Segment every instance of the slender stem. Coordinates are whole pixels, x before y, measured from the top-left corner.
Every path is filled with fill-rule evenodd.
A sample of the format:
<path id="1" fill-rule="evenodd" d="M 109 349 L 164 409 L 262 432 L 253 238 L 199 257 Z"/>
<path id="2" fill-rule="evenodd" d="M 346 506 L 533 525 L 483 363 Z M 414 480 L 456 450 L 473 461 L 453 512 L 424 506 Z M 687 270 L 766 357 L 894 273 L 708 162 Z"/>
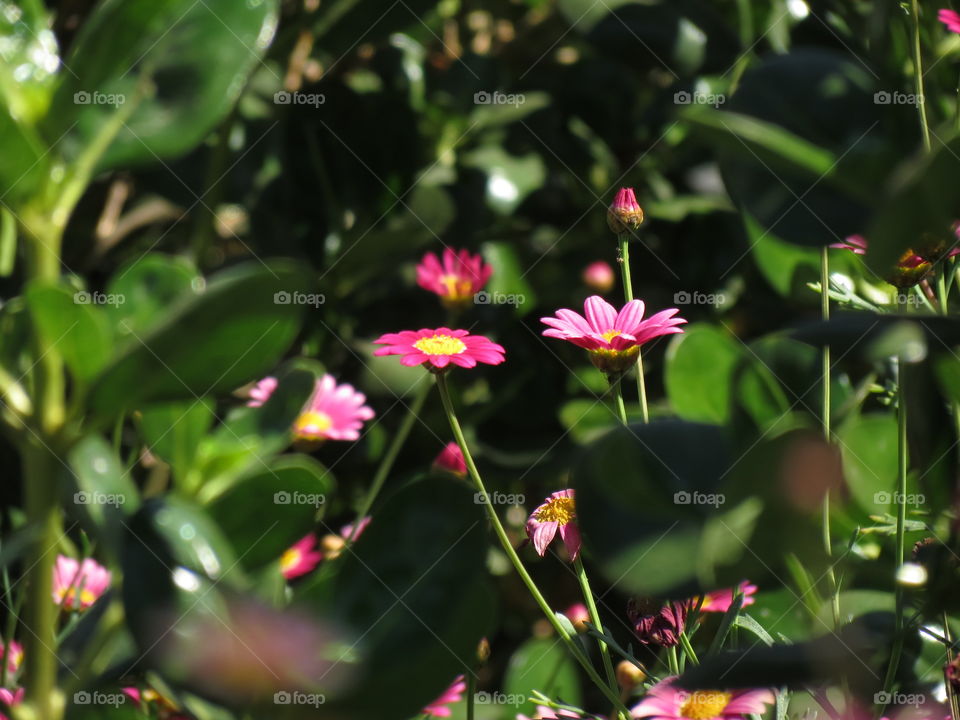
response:
<path id="1" fill-rule="evenodd" d="M 839 590 L 833 565 L 831 526 L 830 488 L 826 488 L 822 503 L 822 542 L 827 564 L 826 576 L 831 597 L 831 607 L 834 629 L 839 629 L 840 622 Z M 824 439 L 828 444 L 832 441 L 831 420 L 831 354 L 829 344 L 823 346 L 822 363 L 822 428 Z M 821 249 L 821 314 L 825 323 L 830 317 L 829 293 L 829 249 L 824 245 Z"/>
<path id="2" fill-rule="evenodd" d="M 368 515 L 370 510 L 382 488 L 402 447 L 405 443 L 422 408 L 432 385 L 428 379 L 421 382 L 391 443 L 380 462 L 370 486 L 358 510 L 353 526 L 353 531 L 350 538 L 345 539 L 348 544 L 359 527 L 362 519 Z"/>
<path id="3" fill-rule="evenodd" d="M 618 694 L 610 689 L 592 666 L 589 660 L 557 618 L 518 556 L 491 502 L 468 447 L 452 403 L 444 374 L 437 374 L 436 382 L 446 416 L 456 440 L 463 454 L 467 468 L 482 501 L 494 531 L 505 553 L 526 587 L 555 631 L 572 655 L 583 668 L 590 679 L 614 705 L 624 718 L 630 718 L 629 712 L 620 699 Z"/>
<path id="4" fill-rule="evenodd" d="M 918 0 L 911 0 L 911 12 L 913 23 L 913 40 L 914 74 L 916 94 L 916 102 L 919 114 L 923 140 L 925 150 L 930 152 L 931 142 L 925 105 L 923 72 L 922 71 L 922 58 L 920 34 L 919 5 Z"/>
<path id="5" fill-rule="evenodd" d="M 694 664 L 699 664 L 699 659 L 691 644 L 688 636 L 685 631 L 681 631 L 679 635 L 680 644 L 687 658 Z"/>
<path id="6" fill-rule="evenodd" d="M 680 675 L 680 670 L 676 646 L 671 646 L 667 648 L 667 662 L 670 674 L 673 675 Z"/>
<path id="7" fill-rule="evenodd" d="M 947 260 L 943 259 L 938 263 L 936 272 L 938 301 L 940 313 L 944 315 L 948 315 L 948 294 L 946 282 L 947 272 Z"/>
<path id="8" fill-rule="evenodd" d="M 475 711 L 476 677 L 471 668 L 466 666 L 465 670 L 466 680 L 466 720 L 474 720 Z"/>
<path id="9" fill-rule="evenodd" d="M 629 302 L 634 299 L 631 276 L 629 256 L 629 233 L 622 233 L 618 235 L 619 249 L 619 262 L 626 301 Z M 642 414 L 643 422 L 648 424 L 649 416 L 642 356 L 642 347 L 637 360 L 637 385 Z"/>
<path id="10" fill-rule="evenodd" d="M 584 566 L 579 555 L 574 562 L 574 566 L 591 621 L 598 631 L 604 632 L 594 598 Z M 598 639 L 598 644 L 608 683 L 613 692 L 618 692 L 618 687 L 614 670 L 607 645 L 603 640 Z"/>
<path id="11" fill-rule="evenodd" d="M 954 659 L 953 643 L 948 614 L 944 611 L 942 614 L 942 619 L 944 630 L 944 642 L 947 661 L 947 666 L 943 669 L 946 674 L 946 667 L 948 667 L 953 663 Z M 957 694 L 953 689 L 951 681 L 945 676 L 945 683 L 951 714 L 951 720 L 957 720 L 960 715 L 960 706 L 958 706 L 958 699 Z"/>
<path id="12" fill-rule="evenodd" d="M 628 424 L 628 420 L 622 392 L 621 383 L 622 375 L 615 378 L 608 377 L 610 392 L 613 394 L 618 414 L 624 426 Z"/>

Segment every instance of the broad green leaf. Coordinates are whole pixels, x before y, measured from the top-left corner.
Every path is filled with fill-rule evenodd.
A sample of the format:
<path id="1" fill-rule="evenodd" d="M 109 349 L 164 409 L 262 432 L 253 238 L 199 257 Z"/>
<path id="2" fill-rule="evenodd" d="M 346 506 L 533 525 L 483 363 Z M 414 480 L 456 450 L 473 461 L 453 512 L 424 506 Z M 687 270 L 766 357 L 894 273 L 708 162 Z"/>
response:
<path id="1" fill-rule="evenodd" d="M 184 302 L 202 291 L 203 282 L 194 266 L 187 260 L 158 253 L 150 253 L 140 257 L 118 270 L 108 282 L 106 292 L 118 298 L 122 297 L 124 302 L 107 306 L 116 325 L 118 337 L 131 338 L 135 335 L 142 335 L 155 325 L 179 303 Z"/>
<path id="2" fill-rule="evenodd" d="M 546 176 L 546 170 L 543 158 L 540 154 L 532 152 L 522 156 L 515 156 L 498 145 L 489 144 L 472 151 L 463 158 L 464 165 L 483 171 L 487 175 L 486 190 L 486 201 L 494 211 L 505 216 L 512 213 L 529 194 L 542 186 Z"/>
<path id="3" fill-rule="evenodd" d="M 484 244 L 482 250 L 485 260 L 493 266 L 494 271 L 485 289 L 475 296 L 475 303 L 483 305 L 489 304 L 513 306 L 518 314 L 524 315 L 536 305 L 536 293 L 525 277 L 525 272 L 514 247 L 504 242 L 491 242 Z"/>
<path id="4" fill-rule="evenodd" d="M 44 142 L 32 129 L 11 116 L 8 108 L 0 103 L 0 150 L 4 159 L 0 166 L 0 196 L 8 206 L 36 191 L 48 170 L 49 160 Z"/>
<path id="5" fill-rule="evenodd" d="M 532 717 L 537 705 L 531 699 L 534 690 L 539 691 L 552 699 L 565 704 L 580 705 L 582 696 L 577 665 L 564 646 L 552 638 L 532 638 L 521 645 L 509 659 L 504 680 L 503 692 L 508 699 L 526 699 L 525 703 L 504 705 L 499 716 L 503 720 L 513 720 L 519 712 Z"/>
<path id="6" fill-rule="evenodd" d="M 684 327 L 684 333 L 676 336 L 671 342 L 667 350 L 665 384 L 672 407 L 680 417 L 692 421 L 722 424 L 729 418 L 731 390 L 734 368 L 745 353 L 740 342 L 726 331 L 708 324 L 693 324 Z"/>
<path id="7" fill-rule="evenodd" d="M 854 500 L 867 515 L 874 515 L 886 512 L 891 506 L 892 495 L 898 471 L 897 421 L 893 415 L 888 413 L 874 413 L 852 418 L 837 430 L 838 443 L 842 454 L 846 481 Z"/>
<path id="8" fill-rule="evenodd" d="M 214 402 L 208 398 L 148 406 L 139 415 L 139 428 L 145 444 L 153 454 L 170 465 L 176 478 L 183 480 L 191 468 L 198 448 L 205 435 L 213 423 L 215 407 Z"/>

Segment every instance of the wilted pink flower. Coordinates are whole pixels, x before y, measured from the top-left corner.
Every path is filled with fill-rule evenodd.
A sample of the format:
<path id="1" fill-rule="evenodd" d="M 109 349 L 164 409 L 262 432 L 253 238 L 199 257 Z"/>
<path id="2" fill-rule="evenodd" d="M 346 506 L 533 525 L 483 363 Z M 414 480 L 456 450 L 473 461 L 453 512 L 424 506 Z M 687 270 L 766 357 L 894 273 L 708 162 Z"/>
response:
<path id="1" fill-rule="evenodd" d="M 578 632 L 582 632 L 586 631 L 586 623 L 591 621 L 588 609 L 583 603 L 576 603 L 565 610 L 564 615 L 569 619 L 571 623 Z"/>
<path id="2" fill-rule="evenodd" d="M 275 377 L 269 376 L 260 380 L 256 384 L 249 392 L 247 406 L 253 408 L 260 407 L 267 401 L 278 386 L 278 381 Z"/>
<path id="3" fill-rule="evenodd" d="M 730 588 L 720 590 L 708 593 L 704 596 L 704 600 L 700 608 L 702 612 L 714 612 L 723 613 L 727 612 L 733 603 L 734 590 Z M 743 601 L 741 607 L 745 607 L 754 604 L 755 600 L 753 596 L 757 590 L 757 586 L 745 581 L 739 584 L 739 590 L 743 596 Z"/>
<path id="4" fill-rule="evenodd" d="M 459 446 L 456 442 L 449 442 L 434 460 L 433 465 L 434 468 L 450 472 L 461 477 L 465 477 L 467 473 L 467 469 L 463 454 Z"/>
<path id="5" fill-rule="evenodd" d="M 16 673 L 23 661 L 23 648 L 21 644 L 11 639 L 7 656 L 7 669 L 8 675 L 12 675 Z M 3 658 L 4 644 L 0 641 L 0 658 Z"/>
<path id="6" fill-rule="evenodd" d="M 0 688 L 0 702 L 8 708 L 18 705 L 23 701 L 25 693 L 25 688 L 19 688 L 12 690 L 5 688 Z M 8 717 L 4 713 L 0 712 L 0 720 L 8 720 Z"/>
<path id="7" fill-rule="evenodd" d="M 688 613 L 690 609 L 690 601 L 670 602 L 663 604 L 650 600 L 631 599 L 628 605 L 627 613 L 639 641 L 645 645 L 651 645 L 663 647 L 674 647 L 680 643 L 680 633 L 684 630 Z"/>
<path id="8" fill-rule="evenodd" d="M 653 718 L 661 720 L 730 720 L 744 718 L 751 714 L 762 715 L 766 710 L 766 706 L 775 702 L 775 694 L 768 689 L 734 690 L 730 691 L 708 690 L 689 691 L 681 689 L 674 684 L 676 677 L 668 677 L 651 688 L 641 702 L 630 710 L 634 718 Z"/>
<path id="9" fill-rule="evenodd" d="M 617 234 L 622 234 L 631 230 L 635 230 L 642 224 L 644 217 L 643 211 L 637 202 L 633 188 L 620 188 L 607 212 L 607 223 L 611 231 Z"/>
<path id="10" fill-rule="evenodd" d="M 111 573 L 91 558 L 86 558 L 81 563 L 74 559 L 63 555 L 58 555 L 53 572 L 53 599 L 55 603 L 68 610 L 89 608 L 110 586 Z"/>
<path id="11" fill-rule="evenodd" d="M 337 440 L 354 441 L 358 439 L 363 422 L 374 418 L 374 411 L 365 405 L 365 395 L 357 391 L 349 384 L 338 385 L 332 375 L 326 374 L 318 381 L 313 395 L 306 408 L 296 420 L 294 426 L 294 433 L 297 439 L 309 441 Z"/>
<path id="12" fill-rule="evenodd" d="M 602 294 L 609 292 L 615 284 L 615 275 L 613 269 L 607 262 L 600 260 L 592 263 L 586 266 L 582 274 L 582 279 L 585 285 L 596 292 Z"/>
<path id="13" fill-rule="evenodd" d="M 938 20 L 946 26 L 949 31 L 956 33 L 960 33 L 960 14 L 950 9 L 943 8 L 938 11 Z"/>
<path id="14" fill-rule="evenodd" d="M 586 299 L 584 306 L 585 317 L 569 309 L 559 309 L 554 317 L 541 318 L 542 322 L 551 328 L 543 332 L 544 336 L 566 340 L 588 351 L 591 360 L 597 368 L 608 374 L 622 373 L 636 363 L 641 345 L 659 336 L 683 332 L 678 326 L 687 321 L 673 316 L 680 311 L 676 309 L 664 310 L 644 320 L 643 315 L 646 306 L 639 300 L 631 300 L 618 313 L 612 305 L 595 295 Z"/>
<path id="15" fill-rule="evenodd" d="M 538 554 L 543 558 L 550 543 L 559 532 L 572 561 L 577 558 L 581 545 L 581 537 L 576 521 L 574 490 L 568 489 L 552 493 L 529 517 L 526 526 L 526 532 Z"/>
<path id="16" fill-rule="evenodd" d="M 460 674 L 446 691 L 439 697 L 428 705 L 422 710 L 422 714 L 428 717 L 451 717 L 452 711 L 448 706 L 456 703 L 462 700 L 466 687 L 465 677 Z"/>
<path id="17" fill-rule="evenodd" d="M 484 262 L 481 255 L 472 255 L 466 250 L 455 251 L 447 247 L 442 254 L 442 263 L 434 253 L 427 253 L 417 267 L 417 281 L 419 286 L 438 295 L 446 305 L 457 305 L 469 302 L 487 283 L 493 271 L 492 267 Z"/>
<path id="18" fill-rule="evenodd" d="M 470 335 L 466 330 L 454 330 L 442 327 L 435 329 L 422 329 L 418 331 L 404 331 L 384 334 L 374 343 L 388 346 L 375 351 L 375 356 L 401 355 L 401 364 L 405 366 L 414 366 L 427 363 L 429 369 L 444 370 L 450 363 L 466 368 L 473 368 L 479 363 L 495 365 L 504 362 L 504 348 L 483 336 Z"/>
<path id="19" fill-rule="evenodd" d="M 281 571 L 284 577 L 288 580 L 301 576 L 313 570 L 323 560 L 324 554 L 317 547 L 317 538 L 314 533 L 310 533 L 284 552 L 280 561 Z"/>

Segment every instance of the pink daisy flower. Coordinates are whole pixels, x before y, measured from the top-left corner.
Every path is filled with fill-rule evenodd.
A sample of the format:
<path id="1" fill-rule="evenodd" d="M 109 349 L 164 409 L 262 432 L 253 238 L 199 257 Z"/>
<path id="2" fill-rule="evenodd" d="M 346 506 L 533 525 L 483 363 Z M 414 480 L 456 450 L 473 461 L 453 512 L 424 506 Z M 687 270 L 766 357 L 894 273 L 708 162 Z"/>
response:
<path id="1" fill-rule="evenodd" d="M 8 675 L 13 675 L 17 672 L 23 661 L 23 648 L 21 644 L 11 639 L 7 653 L 7 669 Z M 3 658 L 4 644 L 0 641 L 0 658 Z"/>
<path id="2" fill-rule="evenodd" d="M 960 33 L 960 14 L 950 9 L 943 8 L 938 11 L 938 20 L 945 25 L 948 30 L 955 33 Z"/>
<path id="3" fill-rule="evenodd" d="M 466 250 L 455 251 L 447 247 L 442 254 L 442 261 L 432 252 L 426 254 L 416 269 L 418 285 L 424 289 L 437 294 L 446 306 L 466 304 L 472 300 L 474 295 L 484 288 L 494 269 L 484 262 L 481 255 L 472 255 Z"/>
<path id="4" fill-rule="evenodd" d="M 466 687 L 465 676 L 459 675 L 444 693 L 425 707 L 421 712 L 428 717 L 451 717 L 452 711 L 448 706 L 456 703 L 462 700 Z"/>
<path id="5" fill-rule="evenodd" d="M 577 558 L 581 545 L 580 533 L 576 521 L 574 490 L 567 489 L 552 493 L 529 517 L 526 526 L 526 532 L 536 551 L 542 558 L 545 554 L 548 546 L 559 532 L 572 562 Z"/>
<path id="6" fill-rule="evenodd" d="M 278 386 L 278 381 L 275 377 L 269 376 L 260 380 L 256 384 L 249 392 L 247 406 L 253 408 L 260 407 L 267 401 Z"/>
<path id="7" fill-rule="evenodd" d="M 613 288 L 615 281 L 615 275 L 613 269 L 607 262 L 600 260 L 587 265 L 584 269 L 582 275 L 582 279 L 585 285 L 596 292 L 602 294 L 609 292 Z"/>
<path id="8" fill-rule="evenodd" d="M 554 317 L 540 318 L 550 329 L 543 331 L 544 336 L 566 340 L 588 351 L 592 362 L 599 369 L 608 374 L 620 374 L 636 363 L 641 345 L 659 336 L 684 332 L 677 326 L 687 322 L 683 319 L 674 317 L 680 310 L 670 308 L 643 320 L 645 305 L 641 300 L 631 300 L 619 312 L 601 297 L 595 295 L 586 299 L 584 306 L 584 317 L 569 309 L 559 309 Z"/>
<path id="9" fill-rule="evenodd" d="M 637 202 L 633 188 L 621 188 L 617 193 L 607 213 L 608 226 L 613 233 L 622 234 L 631 230 L 635 230 L 642 224 L 644 217 L 643 211 Z"/>
<path id="10" fill-rule="evenodd" d="M 734 690 L 730 691 L 708 690 L 689 691 L 681 689 L 674 684 L 676 677 L 669 677 L 652 687 L 640 703 L 630 710 L 634 718 L 653 718 L 661 720 L 727 720 L 742 719 L 752 714 L 764 714 L 766 706 L 775 702 L 774 692 L 768 689 Z"/>
<path id="11" fill-rule="evenodd" d="M 281 571 L 284 577 L 289 580 L 299 577 L 312 571 L 323 560 L 324 555 L 317 547 L 317 536 L 313 533 L 309 533 L 283 553 L 280 560 Z"/>
<path id="12" fill-rule="evenodd" d="M 459 446 L 456 442 L 449 442 L 433 461 L 433 468 L 447 471 L 461 477 L 465 477 L 467 473 L 467 467 L 461 450 Z"/>
<path id="13" fill-rule="evenodd" d="M 340 440 L 354 441 L 359 439 L 359 432 L 364 421 L 374 418 L 374 411 L 364 404 L 366 400 L 365 395 L 357 391 L 349 384 L 338 385 L 332 375 L 326 374 L 318 381 L 313 395 L 306 408 L 294 423 L 294 433 L 297 439 L 308 441 Z"/>
<path id="14" fill-rule="evenodd" d="M 473 368 L 479 363 L 495 365 L 502 363 L 504 359 L 504 348 L 485 337 L 471 335 L 465 330 L 454 330 L 442 327 L 435 329 L 422 329 L 418 331 L 406 331 L 385 334 L 373 342 L 387 346 L 374 351 L 376 356 L 401 355 L 401 365 L 408 366 L 427 364 L 431 371 L 444 370 L 450 363 L 466 368 Z"/>
<path id="15" fill-rule="evenodd" d="M 733 603 L 734 591 L 732 588 L 728 588 L 708 593 L 704 596 L 704 600 L 700 608 L 702 612 L 714 612 L 723 613 L 727 612 Z M 758 589 L 756 585 L 751 584 L 747 581 L 743 581 L 738 587 L 743 596 L 743 601 L 741 607 L 746 607 L 755 603 L 754 595 Z"/>
<path id="16" fill-rule="evenodd" d="M 111 573 L 91 558 L 86 558 L 81 563 L 70 557 L 58 555 L 53 572 L 53 599 L 55 603 L 68 610 L 87 609 L 108 589 L 111 579 Z"/>

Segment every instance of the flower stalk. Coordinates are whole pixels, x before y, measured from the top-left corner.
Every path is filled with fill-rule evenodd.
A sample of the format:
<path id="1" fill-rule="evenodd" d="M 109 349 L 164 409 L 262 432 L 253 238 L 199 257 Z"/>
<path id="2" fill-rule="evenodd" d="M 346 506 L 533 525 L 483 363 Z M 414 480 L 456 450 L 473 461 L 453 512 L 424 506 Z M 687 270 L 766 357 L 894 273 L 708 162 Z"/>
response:
<path id="1" fill-rule="evenodd" d="M 588 611 L 591 621 L 600 633 L 604 632 L 587 574 L 579 554 L 574 561 L 574 567 Z M 613 692 L 618 692 L 618 686 L 608 647 L 604 641 L 598 638 L 598 644 L 608 684 Z"/>

